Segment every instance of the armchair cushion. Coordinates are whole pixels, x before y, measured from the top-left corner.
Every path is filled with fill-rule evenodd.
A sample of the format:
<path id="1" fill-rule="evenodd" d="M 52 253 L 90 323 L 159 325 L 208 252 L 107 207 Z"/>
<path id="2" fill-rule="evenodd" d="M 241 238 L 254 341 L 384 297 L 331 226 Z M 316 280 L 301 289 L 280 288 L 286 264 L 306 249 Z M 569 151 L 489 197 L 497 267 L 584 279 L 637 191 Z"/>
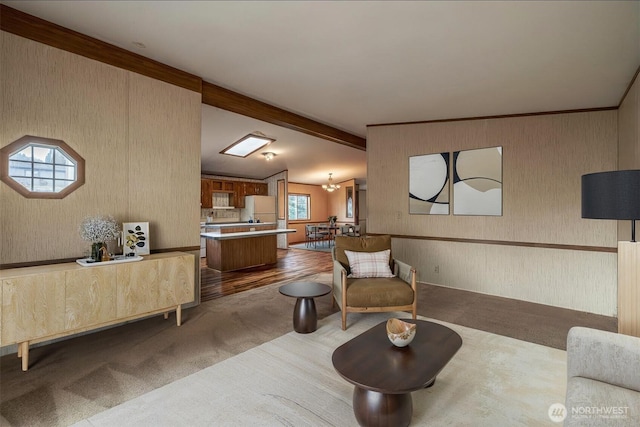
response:
<path id="1" fill-rule="evenodd" d="M 348 275 L 351 273 L 348 259 L 345 253 L 345 249 L 356 252 L 379 252 L 387 249 L 391 249 L 391 235 L 380 235 L 382 236 L 358 237 L 335 236 L 335 258 L 346 270 Z M 392 259 L 392 255 L 390 253 L 390 259 Z"/>
<path id="2" fill-rule="evenodd" d="M 365 280 L 361 279 L 347 279 L 347 300 L 350 306 L 355 307 L 379 307 L 402 306 L 411 305 L 414 300 L 414 292 L 411 286 L 396 277 L 390 278 L 370 278 Z"/>
<path id="3" fill-rule="evenodd" d="M 390 249 L 377 252 L 357 252 L 346 250 L 344 251 L 349 261 L 351 273 L 348 277 L 351 278 L 389 278 L 394 276 L 389 266 L 390 254 Z"/>

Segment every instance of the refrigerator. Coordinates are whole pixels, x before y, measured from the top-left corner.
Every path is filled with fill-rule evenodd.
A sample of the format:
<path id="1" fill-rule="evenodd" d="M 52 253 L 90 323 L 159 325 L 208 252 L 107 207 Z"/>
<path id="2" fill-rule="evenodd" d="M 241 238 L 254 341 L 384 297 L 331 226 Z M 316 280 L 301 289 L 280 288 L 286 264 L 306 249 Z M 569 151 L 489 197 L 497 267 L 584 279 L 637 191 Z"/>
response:
<path id="1" fill-rule="evenodd" d="M 276 222 L 276 200 L 275 196 L 245 196 L 245 208 L 241 210 L 240 220 L 244 222 L 251 220 L 251 219 L 255 221 L 259 219 L 262 222 Z"/>

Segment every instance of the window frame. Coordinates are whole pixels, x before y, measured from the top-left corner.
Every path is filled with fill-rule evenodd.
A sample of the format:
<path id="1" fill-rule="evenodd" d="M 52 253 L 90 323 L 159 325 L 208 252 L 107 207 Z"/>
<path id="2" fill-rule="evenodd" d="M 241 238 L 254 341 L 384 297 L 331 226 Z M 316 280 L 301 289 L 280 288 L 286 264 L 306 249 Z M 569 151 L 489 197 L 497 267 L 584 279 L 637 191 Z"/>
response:
<path id="1" fill-rule="evenodd" d="M 85 160 L 74 150 L 62 140 L 40 137 L 29 135 L 25 135 L 6 146 L 0 149 L 0 180 L 6 184 L 11 188 L 26 198 L 49 199 L 62 199 L 77 189 L 85 183 Z M 10 157 L 32 145 L 36 145 L 50 147 L 53 149 L 59 149 L 75 162 L 76 179 L 59 192 L 51 192 L 31 191 L 10 176 Z M 33 159 L 31 162 L 33 166 Z"/>
<path id="2" fill-rule="evenodd" d="M 287 198 L 287 213 L 289 221 L 309 221 L 311 218 L 311 196 L 310 194 L 300 193 L 288 193 Z M 306 203 L 307 205 L 307 213 L 308 217 L 306 218 L 291 218 L 289 214 L 290 214 L 289 209 L 289 200 L 292 196 L 295 197 L 306 197 L 307 201 Z M 297 214 L 297 209 L 296 212 Z"/>

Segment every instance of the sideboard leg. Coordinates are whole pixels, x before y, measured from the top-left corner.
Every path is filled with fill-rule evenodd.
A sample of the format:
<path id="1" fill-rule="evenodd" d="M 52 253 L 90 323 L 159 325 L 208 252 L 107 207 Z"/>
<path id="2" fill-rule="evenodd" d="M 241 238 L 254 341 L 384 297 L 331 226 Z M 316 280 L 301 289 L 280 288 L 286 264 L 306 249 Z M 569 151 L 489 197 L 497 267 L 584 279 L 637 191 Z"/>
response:
<path id="1" fill-rule="evenodd" d="M 19 345 L 21 349 L 22 367 L 22 371 L 26 371 L 28 370 L 29 360 L 29 343 L 27 342 L 23 342 L 19 344 Z"/>
<path id="2" fill-rule="evenodd" d="M 167 312 L 164 313 L 164 318 L 165 320 L 169 318 L 169 313 Z"/>
<path id="3" fill-rule="evenodd" d="M 21 343 L 18 343 L 17 346 L 17 357 L 20 358 L 22 357 L 22 347 Z"/>
<path id="4" fill-rule="evenodd" d="M 178 305 L 176 309 L 176 314 L 177 326 L 181 326 L 181 318 L 182 312 L 181 305 Z"/>

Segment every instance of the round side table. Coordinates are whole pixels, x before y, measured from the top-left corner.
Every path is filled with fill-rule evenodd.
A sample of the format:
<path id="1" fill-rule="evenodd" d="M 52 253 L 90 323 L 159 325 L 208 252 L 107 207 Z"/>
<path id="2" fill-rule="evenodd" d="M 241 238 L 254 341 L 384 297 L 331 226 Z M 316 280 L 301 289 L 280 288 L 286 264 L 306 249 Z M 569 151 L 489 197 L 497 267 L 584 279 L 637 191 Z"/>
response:
<path id="1" fill-rule="evenodd" d="M 297 298 L 293 314 L 293 322 L 294 330 L 299 333 L 309 333 L 314 332 L 317 328 L 317 315 L 314 297 L 323 296 L 331 292 L 331 287 L 320 283 L 312 282 L 293 282 L 279 287 L 279 292 L 286 296 Z"/>

